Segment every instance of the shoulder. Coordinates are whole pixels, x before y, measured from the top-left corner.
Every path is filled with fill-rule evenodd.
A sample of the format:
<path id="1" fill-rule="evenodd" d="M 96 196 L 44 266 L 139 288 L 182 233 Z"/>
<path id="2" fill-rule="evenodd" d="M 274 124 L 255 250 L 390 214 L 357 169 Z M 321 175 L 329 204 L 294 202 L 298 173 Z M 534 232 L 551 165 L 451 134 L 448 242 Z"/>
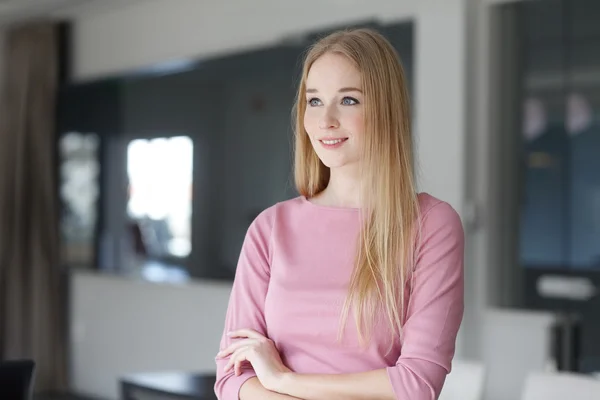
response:
<path id="1" fill-rule="evenodd" d="M 276 247 L 277 238 L 280 232 L 276 225 L 284 224 L 296 215 L 299 207 L 304 207 L 303 198 L 298 197 L 288 200 L 278 202 L 261 211 L 252 221 L 247 230 L 244 241 L 244 247 L 249 248 L 253 248 L 258 251 L 266 258 L 271 260 L 273 252 L 273 248 Z"/>
<path id="2" fill-rule="evenodd" d="M 416 258 L 415 271 L 428 282 L 427 285 L 449 285 L 454 282 L 457 288 L 461 287 L 461 280 L 464 273 L 465 238 L 463 227 L 459 214 L 450 204 L 427 194 L 420 194 L 421 214 L 416 239 Z"/>
<path id="3" fill-rule="evenodd" d="M 305 205 L 305 201 L 303 197 L 296 197 L 291 199 L 278 202 L 260 212 L 253 221 L 250 226 L 249 230 L 256 230 L 264 232 L 271 232 L 278 220 L 288 218 L 291 214 L 295 214 Z"/>
<path id="4" fill-rule="evenodd" d="M 427 193 L 421 193 L 418 195 L 420 210 L 420 227 L 422 235 L 426 236 L 433 233 L 438 232 L 444 233 L 455 239 L 464 240 L 464 234 L 463 225 L 459 214 L 450 204 Z"/>

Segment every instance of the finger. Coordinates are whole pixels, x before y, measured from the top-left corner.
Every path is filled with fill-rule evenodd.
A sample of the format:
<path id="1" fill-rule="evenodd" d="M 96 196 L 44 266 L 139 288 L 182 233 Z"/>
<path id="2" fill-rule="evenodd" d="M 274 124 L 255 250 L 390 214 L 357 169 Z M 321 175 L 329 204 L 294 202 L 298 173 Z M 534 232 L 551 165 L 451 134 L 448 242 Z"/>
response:
<path id="1" fill-rule="evenodd" d="M 236 360 L 239 356 L 247 350 L 247 347 L 242 347 L 234 352 L 227 363 L 224 368 L 224 372 L 226 373 L 228 372 L 235 366 Z"/>
<path id="2" fill-rule="evenodd" d="M 248 356 L 248 351 L 246 351 L 239 353 L 236 359 L 234 367 L 234 371 L 236 376 L 240 376 L 242 372 L 241 369 L 243 362 L 247 360 L 248 359 L 247 354 Z"/>
<path id="3" fill-rule="evenodd" d="M 232 331 L 227 334 L 229 337 L 234 338 L 244 337 L 254 339 L 262 339 L 266 338 L 264 335 L 254 330 L 250 329 L 239 329 L 241 330 Z"/>
<path id="4" fill-rule="evenodd" d="M 258 344 L 256 339 L 244 339 L 236 342 L 230 345 L 225 349 L 219 352 L 217 355 L 218 358 L 224 358 L 230 355 L 242 347 L 255 345 Z"/>

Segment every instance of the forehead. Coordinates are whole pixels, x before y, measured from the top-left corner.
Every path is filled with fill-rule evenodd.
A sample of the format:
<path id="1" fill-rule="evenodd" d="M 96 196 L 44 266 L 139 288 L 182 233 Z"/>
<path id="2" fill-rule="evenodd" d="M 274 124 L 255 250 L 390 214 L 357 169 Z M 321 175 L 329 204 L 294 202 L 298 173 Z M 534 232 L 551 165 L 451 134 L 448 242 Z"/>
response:
<path id="1" fill-rule="evenodd" d="M 312 88 L 324 90 L 328 88 L 353 87 L 360 88 L 361 82 L 361 74 L 351 61 L 346 57 L 340 54 L 332 53 L 326 53 L 317 59 L 312 65 L 309 71 L 306 84 L 307 88 Z"/>

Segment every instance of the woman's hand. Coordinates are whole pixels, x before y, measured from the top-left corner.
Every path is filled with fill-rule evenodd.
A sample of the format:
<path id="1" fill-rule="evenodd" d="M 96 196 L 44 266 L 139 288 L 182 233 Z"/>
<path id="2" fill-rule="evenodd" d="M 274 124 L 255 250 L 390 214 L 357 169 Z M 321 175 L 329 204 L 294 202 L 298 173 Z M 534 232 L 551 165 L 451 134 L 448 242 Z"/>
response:
<path id="1" fill-rule="evenodd" d="M 244 361 L 250 362 L 260 382 L 266 389 L 277 392 L 281 385 L 282 381 L 286 374 L 292 371 L 283 364 L 279 353 L 272 340 L 253 330 L 249 329 L 242 329 L 233 332 L 229 332 L 228 336 L 232 338 L 242 338 L 217 354 L 217 357 L 224 358 L 231 355 L 230 359 L 224 369 L 225 373 L 229 371 L 233 368 L 236 376 L 241 375 L 241 366 Z"/>

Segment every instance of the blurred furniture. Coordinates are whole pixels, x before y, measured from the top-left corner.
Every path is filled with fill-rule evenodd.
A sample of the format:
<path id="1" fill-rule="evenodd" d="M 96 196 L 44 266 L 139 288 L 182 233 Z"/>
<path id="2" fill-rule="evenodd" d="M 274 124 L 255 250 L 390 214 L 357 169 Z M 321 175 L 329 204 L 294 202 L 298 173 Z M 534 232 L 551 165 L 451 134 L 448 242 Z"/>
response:
<path id="1" fill-rule="evenodd" d="M 573 400 L 596 400 L 600 399 L 600 380 L 581 374 L 562 372 L 545 373 L 543 372 L 533 372 L 528 375 L 521 400 L 562 400 L 566 399 Z"/>
<path id="2" fill-rule="evenodd" d="M 69 393 L 63 393 L 50 392 L 46 393 L 35 393 L 33 396 L 33 400 L 104 400 L 102 399 L 87 396 Z"/>
<path id="3" fill-rule="evenodd" d="M 35 366 L 34 360 L 9 360 L 0 362 L 0 399 L 21 400 L 29 400 L 32 395 Z"/>
<path id="4" fill-rule="evenodd" d="M 180 400 L 184 399 L 205 400 L 217 400 L 214 390 L 216 378 L 214 375 L 208 375 L 182 372 L 180 373 L 146 373 L 134 374 L 123 377 L 120 381 L 122 400 L 139 400 L 153 398 L 159 398 L 165 400 L 176 399 Z"/>
<path id="5" fill-rule="evenodd" d="M 486 369 L 483 399 L 490 400 L 502 400 L 519 399 L 522 393 L 526 377 L 529 373 L 546 370 L 554 364 L 552 347 L 553 341 L 553 331 L 556 324 L 556 317 L 551 313 L 514 310 L 490 309 L 485 312 L 482 340 L 483 363 Z"/>
<path id="6" fill-rule="evenodd" d="M 482 363 L 463 360 L 454 360 L 452 364 L 452 369 L 450 373 L 447 377 L 442 391 L 439 400 L 481 400 L 483 395 L 484 383 L 484 377 L 485 369 Z"/>

